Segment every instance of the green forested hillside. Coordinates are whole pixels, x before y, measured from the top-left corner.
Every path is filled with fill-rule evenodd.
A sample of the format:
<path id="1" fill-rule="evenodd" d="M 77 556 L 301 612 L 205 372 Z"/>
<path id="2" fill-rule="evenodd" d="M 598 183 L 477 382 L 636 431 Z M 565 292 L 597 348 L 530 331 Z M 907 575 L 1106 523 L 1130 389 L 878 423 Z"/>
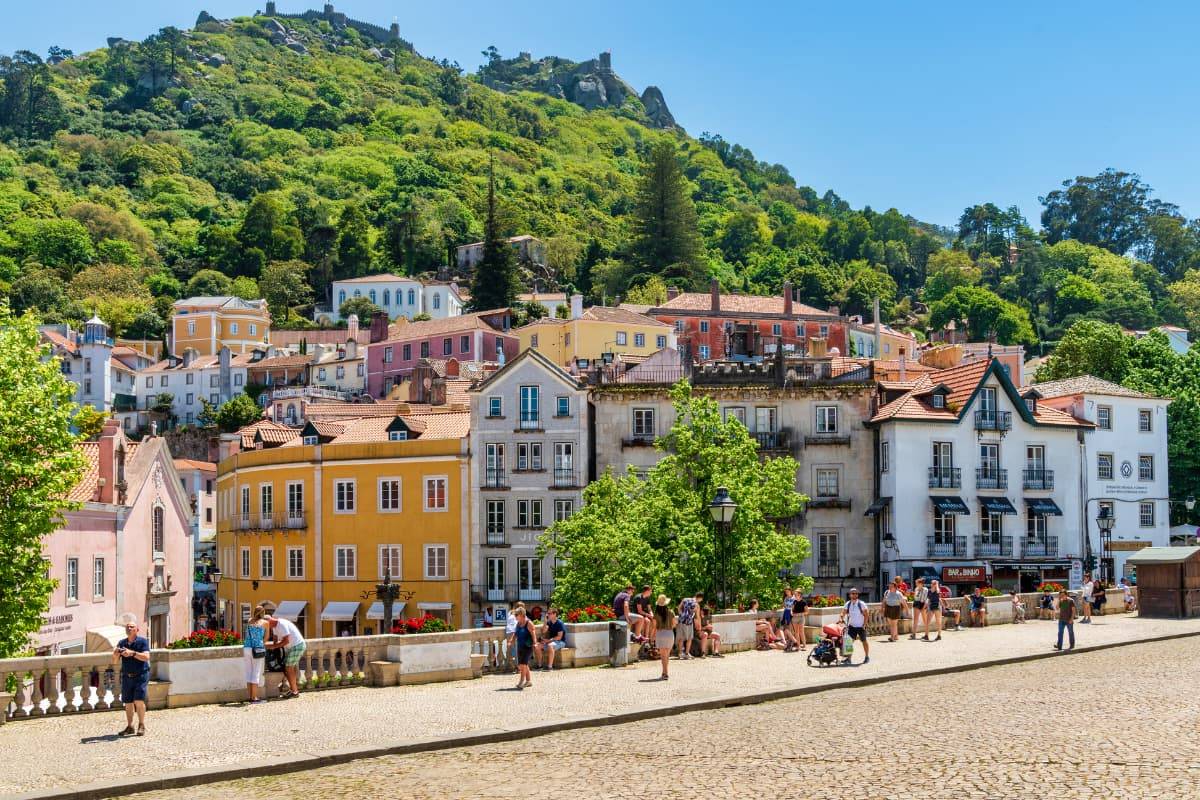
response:
<path id="1" fill-rule="evenodd" d="M 967 210 L 957 232 L 919 223 L 897 211 L 854 210 L 831 191 L 820 197 L 780 166 L 761 163 L 748 150 L 706 133 L 697 140 L 650 117 L 636 93 L 614 106 L 591 109 L 539 92 L 487 88 L 488 65 L 477 76 L 422 56 L 398 40 L 384 47 L 350 28 L 289 18 L 286 44 L 273 19 L 257 17 L 201 24 L 191 32 L 166 29 L 146 39 L 75 56 L 55 50 L 47 61 L 25 51 L 0 59 L 0 283 L 17 309 L 34 308 L 48 320 L 79 320 L 96 308 L 124 335 L 158 336 L 173 299 L 190 293 L 227 292 L 267 297 L 278 320 L 305 311 L 332 278 L 386 270 L 424 274 L 447 263 L 456 245 L 482 238 L 490 161 L 505 233 L 532 233 L 547 242 L 550 274 L 538 276 L 543 285 L 572 285 L 595 297 L 653 299 L 667 282 L 701 284 L 716 276 L 729 290 L 773 292 L 791 278 L 807 302 L 865 313 L 879 294 L 887 317 L 920 328 L 954 319 L 1009 342 L 1054 339 L 1074 318 L 1088 314 L 1137 328 L 1162 321 L 1200 325 L 1200 278 L 1196 227 L 1143 191 L 1136 210 L 1125 204 L 1130 176 L 1115 179 L 1120 205 L 1091 183 L 1047 198 L 1047 234 L 1035 233 L 1017 213 L 986 204 Z M 683 271 L 638 247 L 639 190 L 656 144 L 669 141 L 685 178 L 700 241 L 695 263 Z M 1117 225 L 1087 225 L 1103 214 L 1137 216 L 1133 239 L 1108 236 Z M 1151 263 L 1125 257 L 1135 250 Z"/>

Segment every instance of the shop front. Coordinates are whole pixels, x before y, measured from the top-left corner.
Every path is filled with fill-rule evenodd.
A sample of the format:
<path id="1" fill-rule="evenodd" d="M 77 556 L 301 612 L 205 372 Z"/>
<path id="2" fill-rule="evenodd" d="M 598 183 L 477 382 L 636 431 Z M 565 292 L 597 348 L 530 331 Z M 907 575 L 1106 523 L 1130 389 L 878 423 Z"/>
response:
<path id="1" fill-rule="evenodd" d="M 1004 592 L 1035 592 L 1043 582 L 1057 583 L 1068 586 L 1072 561 L 1066 559 L 1050 561 L 997 561 L 992 563 L 993 571 L 993 586 Z"/>
<path id="2" fill-rule="evenodd" d="M 976 587 L 983 587 L 989 585 L 987 567 L 982 561 L 964 564 L 948 565 L 942 565 L 940 580 L 942 584 L 950 588 L 952 595 L 957 596 L 971 594 Z"/>

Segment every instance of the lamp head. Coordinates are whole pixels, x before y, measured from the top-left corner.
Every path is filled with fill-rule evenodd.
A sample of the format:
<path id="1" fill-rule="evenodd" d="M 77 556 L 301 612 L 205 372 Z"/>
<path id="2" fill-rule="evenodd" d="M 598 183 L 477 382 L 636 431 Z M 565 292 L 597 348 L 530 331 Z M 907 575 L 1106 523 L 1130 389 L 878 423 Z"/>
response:
<path id="1" fill-rule="evenodd" d="M 738 506 L 730 496 L 727 488 L 723 486 L 717 488 L 716 494 L 709 506 L 710 512 L 714 521 L 719 524 L 727 524 L 731 523 L 737 510 Z"/>

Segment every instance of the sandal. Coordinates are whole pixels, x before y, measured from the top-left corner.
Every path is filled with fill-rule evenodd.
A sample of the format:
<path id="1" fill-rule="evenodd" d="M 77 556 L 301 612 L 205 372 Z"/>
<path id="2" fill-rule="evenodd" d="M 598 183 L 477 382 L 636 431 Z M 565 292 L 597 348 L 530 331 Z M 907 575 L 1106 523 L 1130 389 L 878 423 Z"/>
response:
<path id="1" fill-rule="evenodd" d="M 146 732 L 144 724 L 139 724 L 136 734 L 138 736 L 144 736 Z"/>
<path id="2" fill-rule="evenodd" d="M 135 732 L 133 726 L 129 725 L 119 732 L 117 736 L 126 736 L 133 735 Z"/>

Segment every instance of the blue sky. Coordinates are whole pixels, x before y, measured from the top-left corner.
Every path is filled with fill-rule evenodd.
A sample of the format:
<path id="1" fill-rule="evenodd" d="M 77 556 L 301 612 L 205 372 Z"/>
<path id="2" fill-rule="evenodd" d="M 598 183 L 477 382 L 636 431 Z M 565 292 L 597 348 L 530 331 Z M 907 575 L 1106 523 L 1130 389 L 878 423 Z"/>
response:
<path id="1" fill-rule="evenodd" d="M 1193 58 L 1200 6 L 1177 2 L 1010 2 L 725 3 L 609 0 L 606 4 L 463 0 L 435 3 L 340 0 L 336 8 L 360 19 L 386 24 L 395 18 L 420 52 L 475 68 L 483 48 L 494 43 L 507 57 L 521 50 L 582 60 L 609 48 L 616 71 L 639 89 L 658 84 L 677 120 L 694 135 L 709 130 L 750 148 L 758 158 L 786 165 L 799 182 L 823 192 L 831 187 L 855 207 L 896 208 L 929 221 L 952 225 L 965 206 L 984 201 L 1018 205 L 1035 224 L 1041 209 L 1036 199 L 1067 178 L 1112 167 L 1139 173 L 1161 199 L 1178 203 L 1188 216 L 1200 216 L 1200 115 Z M 167 24 L 189 27 L 202 7 L 219 17 L 250 14 L 263 0 L 125 0 L 115 3 L 57 0 L 51 19 L 37 3 L 8 7 L 0 31 L 0 53 L 22 48 L 43 52 L 53 43 L 80 51 L 102 46 L 107 35 L 140 38 Z M 318 0 L 278 0 L 279 11 L 294 12 L 320 6 Z"/>

